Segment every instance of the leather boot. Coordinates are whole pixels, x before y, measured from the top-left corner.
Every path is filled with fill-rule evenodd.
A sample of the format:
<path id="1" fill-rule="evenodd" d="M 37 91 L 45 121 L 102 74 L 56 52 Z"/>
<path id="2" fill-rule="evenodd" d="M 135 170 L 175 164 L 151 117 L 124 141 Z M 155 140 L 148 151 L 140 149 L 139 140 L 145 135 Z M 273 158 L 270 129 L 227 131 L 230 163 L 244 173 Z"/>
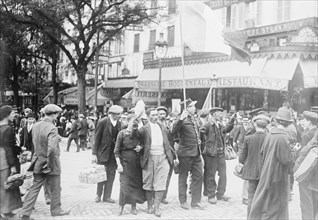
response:
<path id="1" fill-rule="evenodd" d="M 153 209 L 153 191 L 148 191 L 146 190 L 145 192 L 148 205 L 147 213 L 150 214 L 152 214 L 154 210 Z"/>
<path id="2" fill-rule="evenodd" d="M 160 217 L 161 217 L 160 206 L 161 201 L 164 193 L 164 191 L 156 191 L 155 194 L 154 205 L 155 209 L 154 207 L 154 212 L 155 216 Z"/>

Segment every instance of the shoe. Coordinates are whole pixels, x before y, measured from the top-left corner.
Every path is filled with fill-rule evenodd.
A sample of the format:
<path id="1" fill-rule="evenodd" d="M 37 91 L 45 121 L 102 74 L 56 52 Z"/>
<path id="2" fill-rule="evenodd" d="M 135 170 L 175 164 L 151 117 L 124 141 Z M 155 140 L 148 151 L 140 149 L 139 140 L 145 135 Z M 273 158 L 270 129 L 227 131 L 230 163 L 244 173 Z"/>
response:
<path id="1" fill-rule="evenodd" d="M 64 152 L 69 152 L 69 150 L 65 150 Z"/>
<path id="2" fill-rule="evenodd" d="M 18 219 L 21 220 L 34 220 L 34 218 L 30 218 L 30 216 L 24 215 L 20 215 Z"/>
<path id="3" fill-rule="evenodd" d="M 123 214 L 124 206 L 120 206 L 119 209 L 119 216 L 121 216 Z"/>
<path id="4" fill-rule="evenodd" d="M 101 197 L 97 196 L 95 199 L 96 204 L 97 203 L 101 202 Z"/>
<path id="5" fill-rule="evenodd" d="M 160 209 L 154 209 L 154 214 L 155 216 L 160 218 L 161 216 L 161 214 Z"/>
<path id="6" fill-rule="evenodd" d="M 46 205 L 50 205 L 51 204 L 50 200 L 46 200 Z"/>
<path id="7" fill-rule="evenodd" d="M 114 200 L 110 198 L 106 198 L 108 199 L 103 199 L 103 202 L 110 203 L 115 203 L 115 200 Z"/>
<path id="8" fill-rule="evenodd" d="M 208 199 L 208 203 L 213 204 L 217 204 L 217 199 L 214 197 Z"/>
<path id="9" fill-rule="evenodd" d="M 242 201 L 242 202 L 244 205 L 248 205 L 248 199 L 243 198 Z"/>
<path id="10" fill-rule="evenodd" d="M 204 210 L 204 209 L 200 203 L 195 203 L 197 204 L 191 204 L 191 208 L 200 210 Z"/>
<path id="11" fill-rule="evenodd" d="M 137 215 L 137 211 L 136 208 L 132 208 L 131 210 L 131 214 L 136 215 Z"/>
<path id="12" fill-rule="evenodd" d="M 187 203 L 181 203 L 181 208 L 186 209 L 184 210 L 188 210 L 189 209 L 189 205 L 188 207 Z"/>
<path id="13" fill-rule="evenodd" d="M 155 213 L 154 212 L 154 209 L 152 205 L 149 206 L 148 204 L 148 207 L 146 211 L 146 213 L 151 214 Z"/>
<path id="14" fill-rule="evenodd" d="M 165 199 L 164 198 L 161 202 L 161 203 L 166 204 L 170 203 Z"/>
<path id="15" fill-rule="evenodd" d="M 50 214 L 54 217 L 55 216 L 60 216 L 69 215 L 70 214 L 70 210 L 65 211 L 67 210 L 63 210 L 57 213 L 52 213 Z"/>
<path id="16" fill-rule="evenodd" d="M 228 201 L 232 198 L 230 197 L 229 197 L 222 195 L 224 196 L 218 197 L 217 196 L 217 200 Z"/>

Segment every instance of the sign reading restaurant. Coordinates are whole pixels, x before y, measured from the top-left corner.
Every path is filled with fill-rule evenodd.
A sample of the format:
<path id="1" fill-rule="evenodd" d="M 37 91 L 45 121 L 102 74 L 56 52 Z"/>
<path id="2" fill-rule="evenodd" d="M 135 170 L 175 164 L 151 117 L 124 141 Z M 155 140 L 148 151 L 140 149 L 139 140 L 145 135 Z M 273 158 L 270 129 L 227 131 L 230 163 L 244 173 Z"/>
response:
<path id="1" fill-rule="evenodd" d="M 185 88 L 210 88 L 211 86 L 214 88 L 252 88 L 274 90 L 282 90 L 286 91 L 288 88 L 288 80 L 280 79 L 273 79 L 258 77 L 251 77 L 245 76 L 247 77 L 225 77 L 219 78 L 215 80 L 207 79 L 185 79 Z M 162 89 L 183 89 L 183 80 L 163 80 L 161 84 Z M 137 84 L 136 87 L 142 89 L 152 89 L 158 87 L 158 81 L 136 81 Z"/>

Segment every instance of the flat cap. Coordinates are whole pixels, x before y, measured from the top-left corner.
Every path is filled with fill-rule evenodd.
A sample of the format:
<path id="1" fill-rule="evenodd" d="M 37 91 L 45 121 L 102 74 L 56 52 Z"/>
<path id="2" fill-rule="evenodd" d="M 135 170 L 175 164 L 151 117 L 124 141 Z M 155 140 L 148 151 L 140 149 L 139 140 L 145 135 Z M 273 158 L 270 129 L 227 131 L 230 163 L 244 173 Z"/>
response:
<path id="1" fill-rule="evenodd" d="M 26 108 L 22 111 L 27 112 L 31 112 L 33 111 L 29 108 Z"/>
<path id="2" fill-rule="evenodd" d="M 253 119 L 252 118 L 253 122 L 259 121 L 263 121 L 268 124 L 270 123 L 271 119 L 268 117 L 264 115 L 259 115 L 255 116 Z"/>
<path id="3" fill-rule="evenodd" d="M 54 104 L 47 104 L 44 108 L 43 110 L 44 114 L 50 114 L 55 113 L 62 112 L 62 109 L 58 106 Z"/>
<path id="4" fill-rule="evenodd" d="M 254 109 L 249 112 L 249 114 L 252 118 L 254 115 L 262 114 L 264 112 L 262 108 L 256 108 L 258 109 Z"/>
<path id="5" fill-rule="evenodd" d="M 123 112 L 123 108 L 121 106 L 117 105 L 113 105 L 109 108 L 108 113 L 121 114 Z"/>
<path id="6" fill-rule="evenodd" d="M 209 112 L 211 113 L 209 114 L 212 114 L 217 111 L 219 111 L 223 112 L 224 111 L 223 108 L 218 107 L 215 107 L 211 108 Z"/>
<path id="7" fill-rule="evenodd" d="M 36 120 L 37 116 L 35 113 L 32 112 L 30 113 L 25 117 L 30 118 L 35 118 Z"/>
<path id="8" fill-rule="evenodd" d="M 305 118 L 305 119 L 310 121 L 314 124 L 317 124 L 318 120 L 318 114 L 316 112 L 310 111 L 305 111 L 304 110 L 303 115 Z"/>
<path id="9" fill-rule="evenodd" d="M 85 117 L 84 114 L 79 114 L 78 117 L 80 118 L 84 118 Z"/>
<path id="10" fill-rule="evenodd" d="M 198 113 L 199 117 L 204 118 L 207 116 L 208 116 L 209 112 L 209 109 L 201 109 Z"/>
<path id="11" fill-rule="evenodd" d="M 184 103 L 186 103 L 186 107 L 188 107 L 196 105 L 197 101 L 194 101 L 189 98 L 184 101 L 182 101 L 181 100 L 180 105 L 184 105 Z"/>
<path id="12" fill-rule="evenodd" d="M 156 110 L 158 111 L 161 110 L 164 110 L 167 114 L 168 110 L 165 106 L 159 106 L 159 108 L 158 106 Z"/>

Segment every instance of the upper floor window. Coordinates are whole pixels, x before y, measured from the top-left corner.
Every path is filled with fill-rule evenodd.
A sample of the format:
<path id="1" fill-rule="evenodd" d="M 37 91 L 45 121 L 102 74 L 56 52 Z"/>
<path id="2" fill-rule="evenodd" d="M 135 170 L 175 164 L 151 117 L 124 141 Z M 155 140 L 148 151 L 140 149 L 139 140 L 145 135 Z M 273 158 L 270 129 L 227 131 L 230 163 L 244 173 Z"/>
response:
<path id="1" fill-rule="evenodd" d="M 280 0 L 278 1 L 277 2 L 277 22 L 279 22 L 286 21 L 290 19 L 290 2 L 292 1 L 288 0 Z"/>
<path id="2" fill-rule="evenodd" d="M 139 52 L 140 40 L 140 34 L 135 34 L 134 37 L 134 48 L 133 52 Z"/>
<path id="3" fill-rule="evenodd" d="M 235 12 L 237 12 L 236 8 L 237 10 L 237 5 L 235 4 L 231 6 L 231 23 L 230 27 L 231 29 L 235 29 L 237 25 L 236 26 L 237 18 L 237 13 Z"/>
<path id="4" fill-rule="evenodd" d="M 168 0 L 168 14 L 175 14 L 176 12 L 176 0 Z"/>
<path id="5" fill-rule="evenodd" d="M 174 40 L 175 30 L 175 26 L 169 26 L 168 29 L 168 37 L 167 35 L 168 39 L 167 39 L 168 41 L 167 42 L 169 47 L 175 46 L 174 45 Z"/>
<path id="6" fill-rule="evenodd" d="M 151 0 L 151 15 L 156 14 L 158 5 L 158 0 Z"/>
<path id="7" fill-rule="evenodd" d="M 263 2 L 261 1 L 257 1 L 257 5 L 256 14 L 257 14 L 256 16 L 257 22 L 256 20 L 257 24 L 257 25 L 261 25 L 262 23 L 262 12 Z"/>
<path id="8" fill-rule="evenodd" d="M 156 34 L 156 30 L 151 30 L 150 33 L 149 46 L 149 50 L 154 50 L 155 48 Z"/>

